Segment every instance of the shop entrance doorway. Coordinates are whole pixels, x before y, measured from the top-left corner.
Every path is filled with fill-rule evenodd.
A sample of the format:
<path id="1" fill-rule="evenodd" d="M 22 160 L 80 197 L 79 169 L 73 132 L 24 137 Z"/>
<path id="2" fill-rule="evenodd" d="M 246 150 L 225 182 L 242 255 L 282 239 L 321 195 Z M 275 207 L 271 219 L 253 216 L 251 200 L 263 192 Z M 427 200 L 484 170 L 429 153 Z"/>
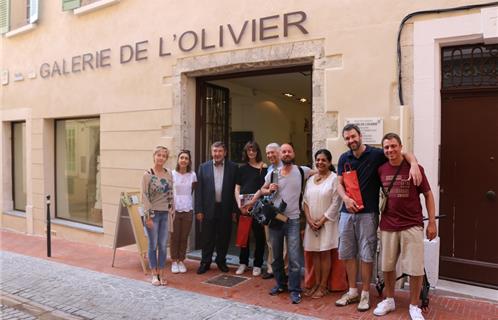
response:
<path id="1" fill-rule="evenodd" d="M 311 133 L 312 111 L 312 72 L 311 65 L 288 68 L 274 69 L 197 78 L 196 132 L 196 165 L 210 159 L 210 145 L 216 141 L 223 141 L 227 147 L 228 157 L 232 161 L 242 164 L 242 149 L 246 142 L 253 140 L 257 141 L 261 148 L 264 162 L 268 163 L 264 151 L 266 145 L 273 142 L 281 144 L 285 142 L 292 142 L 295 147 L 296 155 L 296 164 L 307 165 L 312 164 L 312 137 Z M 238 248 L 234 246 L 236 231 L 234 223 L 229 254 L 233 260 L 228 262 L 238 263 Z M 196 249 L 200 248 L 199 225 L 196 225 Z"/>

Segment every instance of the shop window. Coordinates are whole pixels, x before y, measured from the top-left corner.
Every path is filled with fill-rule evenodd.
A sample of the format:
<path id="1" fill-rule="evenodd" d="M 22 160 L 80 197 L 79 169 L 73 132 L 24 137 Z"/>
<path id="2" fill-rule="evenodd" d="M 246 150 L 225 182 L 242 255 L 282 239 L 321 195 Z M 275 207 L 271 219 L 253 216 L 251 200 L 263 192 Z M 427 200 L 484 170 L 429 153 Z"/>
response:
<path id="1" fill-rule="evenodd" d="M 12 122 L 12 136 L 11 134 L 12 141 L 12 180 L 13 202 L 13 209 L 19 211 L 25 211 L 26 205 L 26 154 L 25 150 L 26 144 L 26 122 Z"/>
<path id="2" fill-rule="evenodd" d="M 57 120 L 55 131 L 56 165 L 55 169 L 56 179 L 56 217 L 86 224 L 102 226 L 101 194 L 100 189 L 100 122 L 98 118 L 90 118 L 86 119 L 79 119 Z"/>
<path id="3" fill-rule="evenodd" d="M 3 34 L 7 33 L 7 36 L 19 33 L 32 29 L 34 24 L 38 19 L 39 0 L 0 0 L 0 33 Z"/>

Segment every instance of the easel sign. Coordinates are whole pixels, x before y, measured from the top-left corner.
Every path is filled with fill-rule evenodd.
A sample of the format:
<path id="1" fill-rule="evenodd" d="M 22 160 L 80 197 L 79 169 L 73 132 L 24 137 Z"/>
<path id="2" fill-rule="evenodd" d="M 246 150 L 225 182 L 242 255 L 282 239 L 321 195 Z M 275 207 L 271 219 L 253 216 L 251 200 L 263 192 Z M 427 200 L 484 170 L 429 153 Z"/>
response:
<path id="1" fill-rule="evenodd" d="M 112 267 L 114 267 L 116 249 L 122 247 L 134 244 L 137 244 L 137 246 L 139 257 L 144 273 L 147 274 L 147 268 L 145 258 L 148 248 L 148 241 L 145 234 L 142 221 L 143 209 L 139 200 L 140 192 L 122 192 L 120 199 L 114 239 L 113 250 Z"/>

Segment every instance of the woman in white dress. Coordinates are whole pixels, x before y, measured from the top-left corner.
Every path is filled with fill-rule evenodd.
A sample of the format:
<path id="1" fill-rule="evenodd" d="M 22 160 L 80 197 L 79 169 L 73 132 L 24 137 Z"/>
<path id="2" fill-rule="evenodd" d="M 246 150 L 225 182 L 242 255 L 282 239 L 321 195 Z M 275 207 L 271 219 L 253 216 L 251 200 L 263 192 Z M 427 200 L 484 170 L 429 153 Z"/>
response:
<path id="1" fill-rule="evenodd" d="M 303 207 L 306 217 L 307 223 L 303 242 L 304 250 L 310 252 L 312 256 L 315 281 L 314 285 L 309 289 L 305 291 L 305 295 L 314 298 L 320 298 L 328 293 L 328 281 L 331 268 L 331 250 L 338 247 L 338 240 L 339 236 L 338 227 L 339 210 L 342 202 L 337 190 L 337 176 L 333 171 L 331 152 L 326 149 L 320 149 L 315 154 L 315 166 L 318 172 L 307 180 L 303 201 Z"/>

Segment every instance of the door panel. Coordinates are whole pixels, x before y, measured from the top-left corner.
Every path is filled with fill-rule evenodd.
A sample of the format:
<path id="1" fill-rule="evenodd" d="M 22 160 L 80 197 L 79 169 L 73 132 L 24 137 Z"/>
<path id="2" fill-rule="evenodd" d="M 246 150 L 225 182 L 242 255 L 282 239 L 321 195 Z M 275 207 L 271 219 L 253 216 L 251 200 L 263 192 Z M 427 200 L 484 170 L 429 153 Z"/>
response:
<path id="1" fill-rule="evenodd" d="M 498 287 L 498 251 L 495 247 L 498 242 L 498 201 L 486 194 L 490 191 L 498 193 L 498 91 L 475 92 L 443 93 L 441 111 L 442 124 L 441 133 L 441 177 L 440 212 L 448 217 L 440 221 L 441 253 L 440 273 L 442 277 L 494 287 Z"/>

